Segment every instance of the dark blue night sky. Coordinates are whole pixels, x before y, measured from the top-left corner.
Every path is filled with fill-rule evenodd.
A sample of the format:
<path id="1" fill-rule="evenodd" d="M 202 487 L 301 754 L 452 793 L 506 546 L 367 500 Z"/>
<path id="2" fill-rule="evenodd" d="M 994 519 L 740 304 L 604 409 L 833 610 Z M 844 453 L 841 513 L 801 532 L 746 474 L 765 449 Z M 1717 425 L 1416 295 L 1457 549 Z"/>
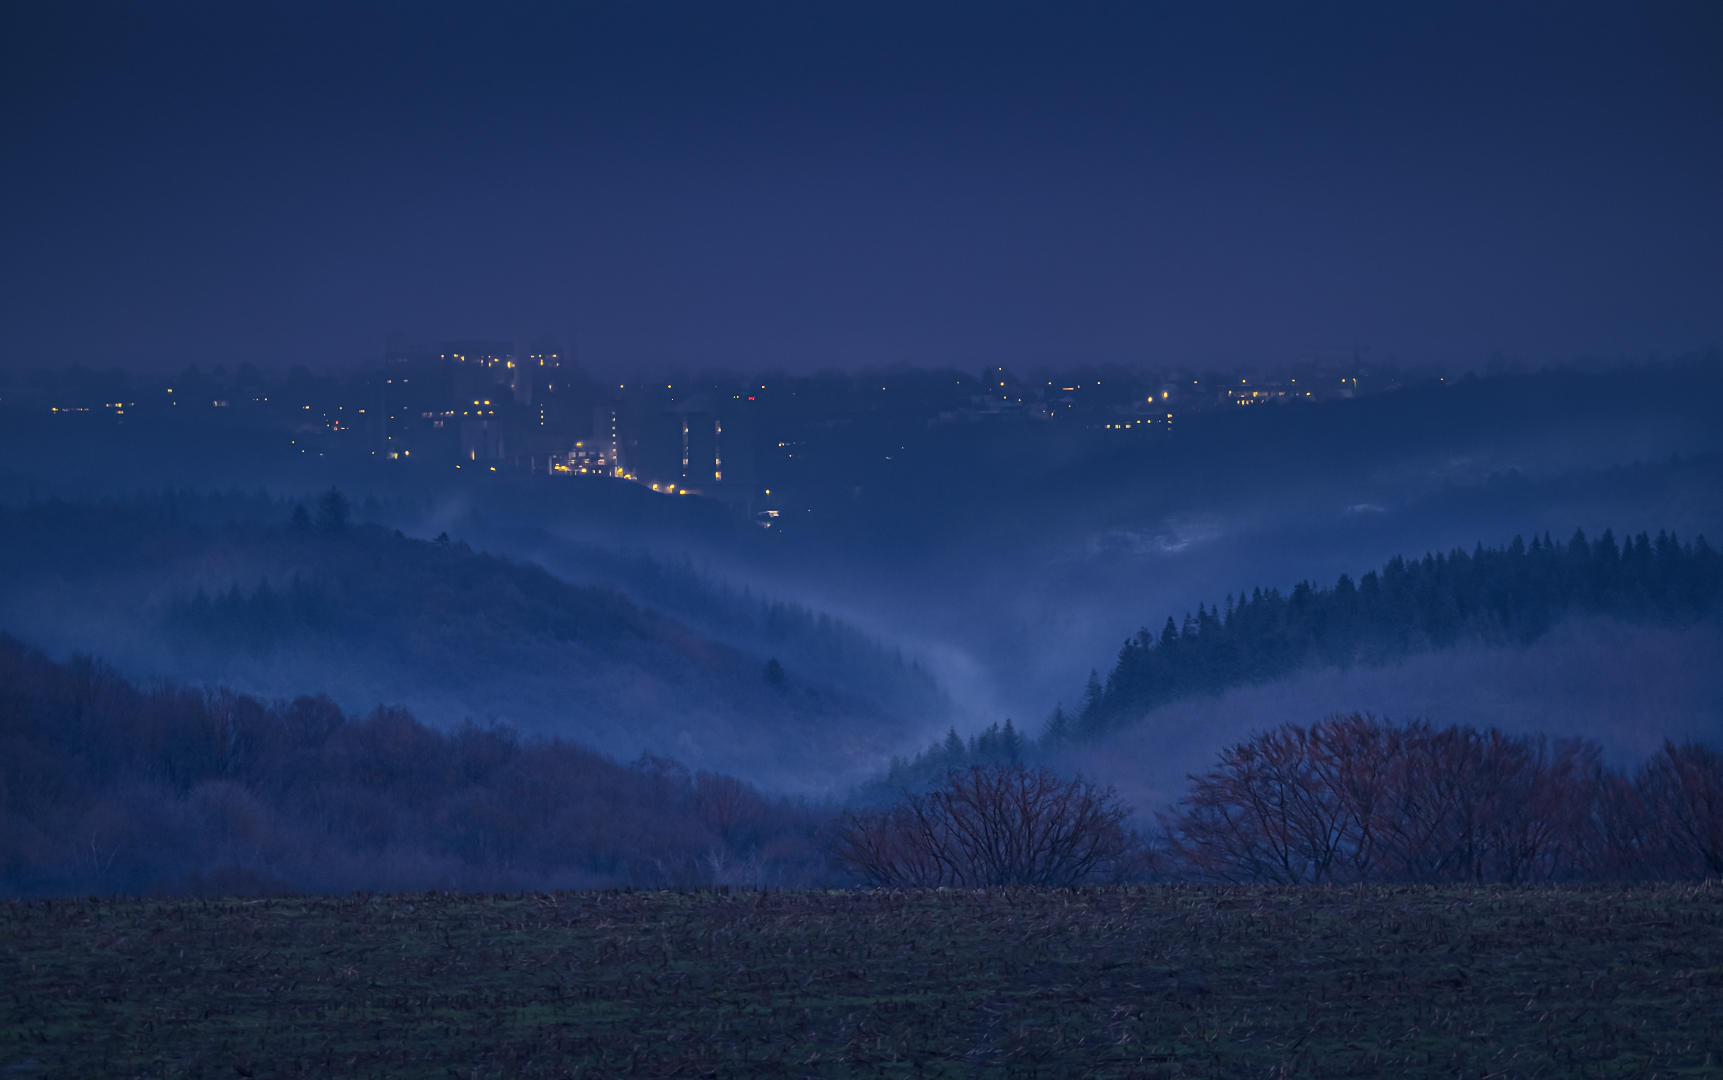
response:
<path id="1" fill-rule="evenodd" d="M 1723 340 L 1723 18 L 1714 4 L 1611 5 L 681 4 L 400 6 L 12 4 L 0 16 L 5 167 L 0 170 L 0 365 L 70 364 L 175 369 L 188 362 L 347 367 L 379 358 L 385 336 L 563 338 L 594 369 L 1075 362 L 1248 364 L 1351 351 L 1472 366 L 1497 353 L 1533 361 L 1685 351 Z"/>

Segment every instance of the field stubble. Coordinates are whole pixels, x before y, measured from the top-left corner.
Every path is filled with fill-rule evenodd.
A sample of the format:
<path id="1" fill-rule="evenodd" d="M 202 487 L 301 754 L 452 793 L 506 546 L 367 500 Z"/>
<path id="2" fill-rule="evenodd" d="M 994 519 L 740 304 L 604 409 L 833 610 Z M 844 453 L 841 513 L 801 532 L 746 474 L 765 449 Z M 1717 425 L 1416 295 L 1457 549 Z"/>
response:
<path id="1" fill-rule="evenodd" d="M 1158 887 L 908 892 L 595 892 L 511 895 L 412 894 L 230 900 L 73 899 L 0 904 L 0 1076 L 238 1076 L 521 1077 L 642 1075 L 728 1077 L 1716 1076 L 1723 1065 L 1723 887 L 1711 884 L 1628 888 L 1316 889 Z"/>

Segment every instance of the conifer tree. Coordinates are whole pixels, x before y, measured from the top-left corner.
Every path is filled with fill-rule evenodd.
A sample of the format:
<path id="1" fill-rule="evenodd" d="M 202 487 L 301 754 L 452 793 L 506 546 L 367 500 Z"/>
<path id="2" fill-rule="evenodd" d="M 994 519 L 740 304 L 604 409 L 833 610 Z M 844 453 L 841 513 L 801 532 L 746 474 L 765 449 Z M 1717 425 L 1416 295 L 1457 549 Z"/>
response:
<path id="1" fill-rule="evenodd" d="M 340 532 L 348 526 L 351 510 L 349 500 L 337 488 L 333 487 L 318 500 L 317 525 L 320 530 L 331 533 Z"/>

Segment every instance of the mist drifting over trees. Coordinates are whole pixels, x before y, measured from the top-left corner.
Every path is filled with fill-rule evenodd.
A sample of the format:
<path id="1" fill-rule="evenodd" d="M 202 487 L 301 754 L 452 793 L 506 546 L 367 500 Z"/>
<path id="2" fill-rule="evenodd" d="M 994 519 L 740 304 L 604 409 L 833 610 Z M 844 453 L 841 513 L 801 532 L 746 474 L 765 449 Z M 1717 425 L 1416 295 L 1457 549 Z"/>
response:
<path id="1" fill-rule="evenodd" d="M 1299 5 L 689 2 L 613 4 L 0 4 L 0 202 L 0 1080 L 29 1076 L 1001 1076 L 1687 1076 L 1717 1072 L 1723 1047 L 1723 80 L 1723 4 Z"/>
<path id="2" fill-rule="evenodd" d="M 1435 828 L 1453 851 L 1487 842 L 1496 855 L 1340 856 L 1309 862 L 1301 878 L 1552 880 L 1695 874 L 1661 822 L 1701 818 L 1647 786 L 1646 761 L 1705 772 L 1703 749 L 1722 738 L 1707 650 L 1717 635 L 1720 446 L 1697 401 L 1720 382 L 1714 357 L 1660 364 L 1580 367 L 1455 379 L 1383 368 L 1302 398 L 1261 371 L 1234 383 L 1206 371 L 1181 389 L 1163 371 L 895 372 L 786 377 L 703 374 L 613 393 L 585 379 L 583 408 L 611 393 L 620 426 L 677 451 L 688 418 L 720 417 L 732 462 L 771 478 L 769 503 L 672 493 L 623 477 L 546 470 L 535 442 L 511 459 L 378 459 L 358 413 L 372 376 L 209 383 L 229 406 L 50 404 L 71 382 L 27 386 L 0 438 L 16 468 L 0 474 L 0 622 L 17 640 L 19 680 L 64 688 L 85 664 L 127 701 L 83 757 L 44 716 L 78 715 L 61 690 L 22 692 L 13 737 L 41 767 L 8 769 L 9 890 L 68 888 L 392 887 L 392 883 L 1097 880 L 1119 877 L 1270 881 L 1268 850 L 1295 880 L 1285 837 L 1204 832 L 1232 803 L 1181 803 L 1199 789 L 1262 801 L 1256 778 L 1190 787 L 1266 736 L 1360 711 L 1391 717 L 1388 800 L 1413 798 L 1415 762 L 1488 759 L 1505 777 L 1493 804 L 1566 808 L 1535 827 L 1561 837 L 1513 870 L 1500 824 Z M 1111 838 L 1071 866 L 982 858 L 955 839 L 968 831 L 1036 835 L 1039 810 L 1086 783 Z M 202 745 L 230 711 L 262 749 L 192 770 L 164 745 Z M 733 785 L 763 832 L 727 834 L 701 800 Z M 1290 765 L 1271 798 L 1323 804 L 1303 765 Z M 1343 809 L 1328 812 L 1375 837 L 1415 825 Z M 339 718 L 325 739 L 296 736 L 307 701 Z M 979 794 L 1027 782 L 1012 818 Z M 1585 830 L 1661 837 L 1633 853 Z M 536 416 L 536 383 L 509 404 L 510 423 Z M 104 846 L 110 823 L 149 821 L 154 828 Z M 841 851 L 868 836 L 875 873 Z M 115 375 L 108 396 L 144 385 Z"/>
<path id="3" fill-rule="evenodd" d="M 1500 883 L 1697 879 L 1723 872 L 1723 754 L 1698 744 L 1668 744 L 1629 775 L 1605 766 L 1594 743 L 1423 723 L 1393 724 L 1358 715 L 1273 730 L 1226 748 L 1174 809 L 1131 828 L 1131 810 L 1111 788 L 1018 763 L 955 769 L 891 805 L 849 808 L 772 796 L 743 781 L 647 754 L 627 766 L 586 746 L 470 724 L 439 733 L 397 708 L 349 717 L 325 697 L 266 703 L 244 695 L 161 683 L 139 687 L 88 657 L 59 665 L 8 637 L 0 640 L 0 882 L 11 895 L 105 892 L 264 893 L 298 891 L 841 884 L 978 887 L 1184 880 L 1300 884 L 1383 882 Z"/>
<path id="4" fill-rule="evenodd" d="M 326 698 L 306 697 L 269 704 L 247 696 L 166 684 L 139 687 L 88 657 L 60 666 L 7 637 L 0 640 L 0 878 L 12 895 L 103 892 L 242 892 L 520 888 L 732 883 L 792 885 L 822 881 L 827 871 L 815 836 L 826 811 L 769 795 L 731 777 L 688 770 L 672 760 L 648 756 L 626 766 L 586 747 L 471 724 L 439 733 L 396 708 L 350 718 Z"/>
<path id="5" fill-rule="evenodd" d="M 1145 628 L 1125 644 L 1104 684 L 1092 678 L 1078 716 L 1054 715 L 1045 736 L 1055 742 L 1096 737 L 1109 728 L 1180 696 L 1266 680 L 1301 667 L 1383 663 L 1416 652 L 1471 642 L 1525 645 L 1568 617 L 1599 616 L 1673 626 L 1684 626 L 1714 614 L 1723 590 L 1723 560 L 1702 536 L 1687 544 L 1661 530 L 1654 540 L 1643 532 L 1619 545 L 1607 528 L 1594 544 L 1578 529 L 1566 544 L 1534 536 L 1529 545 L 1517 535 L 1506 548 L 1428 554 L 1418 561 L 1397 556 L 1355 582 L 1346 574 L 1326 589 L 1301 580 L 1287 595 L 1274 588 L 1226 597 L 1224 610 L 1199 609 L 1179 624 L 1170 615 L 1158 635 Z"/>

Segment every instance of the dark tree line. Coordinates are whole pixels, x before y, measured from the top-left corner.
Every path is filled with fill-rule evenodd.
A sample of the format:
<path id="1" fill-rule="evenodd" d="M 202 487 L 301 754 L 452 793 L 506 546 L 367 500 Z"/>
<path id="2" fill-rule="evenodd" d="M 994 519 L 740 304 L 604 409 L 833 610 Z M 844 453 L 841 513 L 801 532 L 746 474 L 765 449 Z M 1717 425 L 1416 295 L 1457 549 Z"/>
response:
<path id="1" fill-rule="evenodd" d="M 212 594 L 200 586 L 193 595 L 168 602 L 164 615 L 164 628 L 178 643 L 214 643 L 225 649 L 241 649 L 264 656 L 281 645 L 338 629 L 342 625 L 343 604 L 339 595 L 323 584 L 295 576 L 279 588 L 271 585 L 266 577 L 249 593 L 235 583 Z"/>
<path id="2" fill-rule="evenodd" d="M 1701 744 L 1667 744 L 1629 776 L 1605 767 L 1595 743 L 1417 723 L 1399 724 L 1357 714 L 1329 717 L 1307 728 L 1288 724 L 1223 750 L 1213 770 L 1197 777 L 1177 810 L 1160 816 L 1164 846 L 1156 854 L 1161 874 L 1187 879 L 1294 884 L 1401 882 L 1473 884 L 1578 881 L 1698 879 L 1723 875 L 1723 755 Z"/>
<path id="3" fill-rule="evenodd" d="M 67 582 L 83 617 L 131 627 L 137 639 L 166 644 L 178 669 L 220 681 L 272 654 L 292 653 L 294 667 L 319 681 L 333 664 L 361 669 L 382 698 L 433 689 L 463 695 L 479 684 L 493 695 L 486 711 L 517 715 L 541 714 L 544 683 L 565 678 L 604 682 L 626 665 L 665 685 L 667 701 L 718 701 L 725 712 L 758 725 L 760 714 L 814 713 L 872 719 L 883 713 L 937 718 L 951 709 L 947 695 L 918 663 L 829 615 L 722 587 L 691 568 L 584 546 L 567 549 L 601 581 L 612 578 L 625 587 L 569 581 L 537 565 L 477 551 L 445 534 L 428 543 L 375 524 L 353 522 L 350 514 L 381 515 L 385 508 L 371 499 L 354 506 L 334 489 L 302 503 L 281 502 L 264 494 L 173 493 L 129 499 L 0 506 L 0 591 L 34 592 L 57 577 Z M 788 693 L 763 693 L 759 665 L 769 656 L 779 659 Z M 25 609 L 10 630 L 29 639 L 55 620 Z M 537 685 L 496 676 L 522 667 L 539 675 Z M 577 715 L 591 716 L 601 699 L 581 699 Z"/>
<path id="4" fill-rule="evenodd" d="M 87 657 L 62 665 L 0 635 L 0 892 L 11 894 L 221 890 L 540 887 L 621 884 L 809 883 L 827 878 L 829 864 L 817 836 L 830 811 L 764 795 L 730 776 L 690 772 L 671 760 L 646 757 L 628 767 L 583 746 L 557 740 L 524 740 L 510 729 L 470 725 L 448 733 L 432 730 L 397 708 L 349 717 L 324 697 L 267 703 L 249 697 L 164 683 L 140 687 Z"/>
<path id="5" fill-rule="evenodd" d="M 1669 743 L 1630 774 L 1607 768 L 1595 743 L 1349 715 L 1273 730 L 1226 749 L 1146 838 L 1128 830 L 1129 812 L 1109 789 L 1008 760 L 950 770 L 928 790 L 844 813 L 766 795 L 730 776 L 690 772 L 672 760 L 647 755 L 630 766 L 563 740 L 524 740 L 510 729 L 471 725 L 439 733 L 396 708 L 349 717 L 324 697 L 269 703 L 221 690 L 135 684 L 87 657 L 62 665 L 0 635 L 0 892 L 13 895 L 104 892 L 576 887 L 586 885 L 825 884 L 864 878 L 882 885 L 1056 885 L 1145 878 L 1308 884 L 1399 881 L 1449 883 L 1693 879 L 1723 875 L 1723 755 L 1706 745 Z"/>
<path id="6" fill-rule="evenodd" d="M 1213 769 L 1196 777 L 1178 806 L 1156 816 L 1159 828 L 1143 836 L 1126 829 L 1130 812 L 1110 789 L 1020 764 L 975 765 L 949 771 L 925 791 L 903 793 L 897 803 L 845 811 L 833 831 L 838 862 L 876 885 L 893 887 L 1051 885 L 1142 879 L 1295 885 L 1378 883 L 1466 884 L 1696 880 L 1723 875 L 1723 755 L 1706 745 L 1668 743 L 1629 775 L 1604 766 L 1596 743 L 1415 722 L 1400 724 L 1354 714 L 1330 716 L 1309 727 L 1286 725 L 1221 750 Z"/>
<path id="7" fill-rule="evenodd" d="M 1529 545 L 1517 536 L 1505 549 L 1458 550 L 1411 560 L 1397 557 L 1355 582 L 1344 574 L 1328 589 L 1302 581 L 1288 593 L 1257 588 L 1212 610 L 1205 605 L 1179 623 L 1170 616 L 1158 635 L 1146 628 L 1125 643 L 1106 681 L 1093 673 L 1076 716 L 1056 710 L 1042 737 L 1050 744 L 1093 738 L 1163 704 L 1187 696 L 1271 679 L 1309 665 L 1344 666 L 1386 662 L 1411 653 L 1468 642 L 1523 643 L 1538 637 L 1568 615 L 1593 614 L 1682 625 L 1715 612 L 1723 582 L 1723 561 L 1702 537 L 1686 545 L 1664 531 L 1654 539 L 1643 533 L 1618 545 L 1610 530 L 1592 543 L 1578 530 L 1566 544 L 1535 536 Z"/>
<path id="8" fill-rule="evenodd" d="M 912 757 L 893 757 L 884 773 L 861 786 L 856 793 L 858 801 L 873 804 L 889 803 L 906 791 L 928 787 L 951 773 L 977 767 L 1010 766 L 1023 763 L 1035 748 L 1009 718 L 1003 724 L 993 723 L 965 741 L 952 727 L 944 739 L 933 743 Z"/>

